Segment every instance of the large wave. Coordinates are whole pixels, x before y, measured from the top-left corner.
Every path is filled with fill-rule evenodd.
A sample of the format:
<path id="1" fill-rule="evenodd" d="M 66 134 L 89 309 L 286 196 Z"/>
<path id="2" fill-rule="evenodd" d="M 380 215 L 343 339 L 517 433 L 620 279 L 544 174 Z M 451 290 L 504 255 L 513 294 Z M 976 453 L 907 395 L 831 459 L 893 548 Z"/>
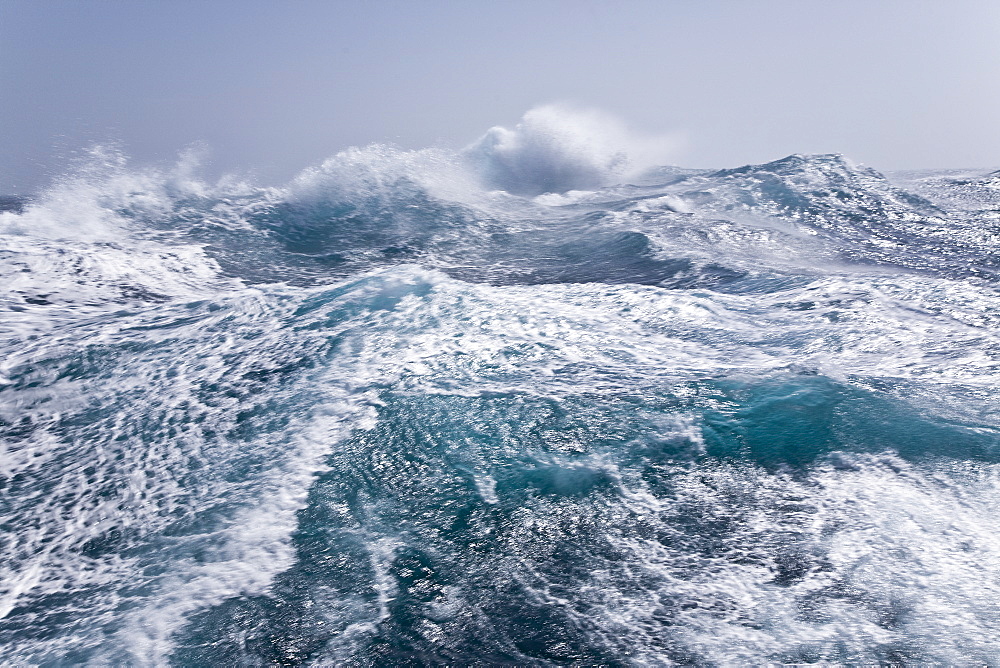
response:
<path id="1" fill-rule="evenodd" d="M 0 212 L 0 351 L 0 509 L 5 553 L 0 565 L 0 658 L 35 664 L 469 664 L 996 663 L 1000 551 L 992 526 L 1000 491 L 1000 427 L 996 394 L 1000 356 L 995 174 L 920 173 L 891 179 L 836 155 L 790 157 L 721 171 L 654 167 L 621 127 L 595 114 L 544 106 L 460 151 L 407 151 L 380 145 L 345 150 L 280 187 L 198 177 L 197 150 L 166 168 L 136 168 L 117 151 L 102 149 L 36 197 Z"/>

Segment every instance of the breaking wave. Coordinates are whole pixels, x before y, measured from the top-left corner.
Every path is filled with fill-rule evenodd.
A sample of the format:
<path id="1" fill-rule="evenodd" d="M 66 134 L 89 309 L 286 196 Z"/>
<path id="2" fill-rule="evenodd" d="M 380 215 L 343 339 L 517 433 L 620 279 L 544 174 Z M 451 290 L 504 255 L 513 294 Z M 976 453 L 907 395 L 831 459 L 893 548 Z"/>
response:
<path id="1" fill-rule="evenodd" d="M 717 171 L 654 166 L 666 144 L 639 140 L 601 115 L 551 106 L 532 110 L 512 129 L 495 128 L 463 151 L 406 151 L 379 145 L 345 150 L 279 188 L 199 178 L 195 150 L 168 168 L 135 168 L 115 150 L 102 149 L 38 196 L 0 210 L 0 444 L 0 514 L 4 526 L 0 582 L 0 660 L 40 665 L 554 664 L 998 663 L 1000 541 L 993 527 L 1000 496 L 998 219 L 996 174 L 909 173 L 890 178 L 835 155 L 802 156 Z"/>

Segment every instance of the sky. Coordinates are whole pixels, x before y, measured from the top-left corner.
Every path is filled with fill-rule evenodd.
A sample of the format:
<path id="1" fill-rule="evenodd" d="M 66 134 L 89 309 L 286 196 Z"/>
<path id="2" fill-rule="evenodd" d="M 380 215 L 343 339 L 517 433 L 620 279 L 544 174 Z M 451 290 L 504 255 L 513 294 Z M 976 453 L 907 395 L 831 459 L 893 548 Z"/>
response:
<path id="1" fill-rule="evenodd" d="M 793 153 L 839 153 L 880 170 L 1000 166 L 1000 0 L 738 1 L 452 0 L 391 2 L 351 0 L 0 0 L 0 193 L 29 195 L 69 167 L 78 152 L 93 144 L 115 143 L 138 163 L 168 162 L 191 143 L 204 142 L 210 153 L 209 171 L 247 173 L 263 183 L 278 183 L 348 146 L 384 141 L 406 148 L 467 146 L 492 126 L 513 126 L 527 110 L 547 103 L 567 104 L 612 114 L 637 132 L 676 138 L 667 161 L 689 167 L 726 167 L 771 160 Z"/>

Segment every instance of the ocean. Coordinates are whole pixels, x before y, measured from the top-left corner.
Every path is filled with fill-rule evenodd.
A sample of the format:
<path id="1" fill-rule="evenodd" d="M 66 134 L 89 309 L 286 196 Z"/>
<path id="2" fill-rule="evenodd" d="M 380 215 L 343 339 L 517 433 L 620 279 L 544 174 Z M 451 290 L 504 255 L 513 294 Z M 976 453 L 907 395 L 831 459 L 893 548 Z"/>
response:
<path id="1" fill-rule="evenodd" d="M 885 175 L 837 155 L 801 155 L 729 169 L 629 168 L 621 153 L 496 129 L 470 148 L 408 151 L 381 145 L 345 150 L 280 187 L 200 177 L 194 153 L 167 167 L 134 166 L 115 150 L 101 148 L 29 200 L 6 198 L 0 218 L 0 662 L 21 665 L 523 665 L 1000 664 L 1000 402 L 1000 172 L 942 170 Z"/>

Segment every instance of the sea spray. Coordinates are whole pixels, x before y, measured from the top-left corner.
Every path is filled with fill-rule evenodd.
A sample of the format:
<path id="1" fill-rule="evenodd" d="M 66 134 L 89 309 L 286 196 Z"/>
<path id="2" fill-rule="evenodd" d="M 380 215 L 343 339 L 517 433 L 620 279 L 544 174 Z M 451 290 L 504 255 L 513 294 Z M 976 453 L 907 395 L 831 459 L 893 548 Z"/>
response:
<path id="1" fill-rule="evenodd" d="M 1000 490 L 1000 426 L 996 394 L 1000 357 L 995 178 L 987 174 L 909 174 L 894 181 L 836 155 L 794 157 L 719 171 L 652 166 L 622 128 L 593 114 L 542 107 L 460 151 L 373 146 L 343 151 L 280 188 L 199 178 L 194 153 L 164 168 L 130 166 L 120 152 L 104 149 L 31 200 L 1 212 L 0 473 L 4 557 L 0 565 L 0 659 L 35 664 L 521 663 L 996 663 L 1000 550 L 992 525 Z"/>

